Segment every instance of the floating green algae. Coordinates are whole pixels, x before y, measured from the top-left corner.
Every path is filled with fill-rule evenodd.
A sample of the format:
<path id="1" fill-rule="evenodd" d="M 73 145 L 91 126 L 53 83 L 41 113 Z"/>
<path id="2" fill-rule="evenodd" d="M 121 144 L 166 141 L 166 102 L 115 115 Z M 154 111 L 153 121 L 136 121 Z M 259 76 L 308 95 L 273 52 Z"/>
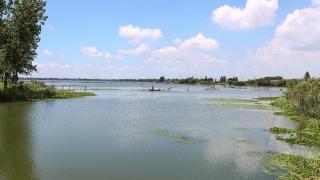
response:
<path id="1" fill-rule="evenodd" d="M 123 90 L 123 89 L 109 88 L 92 88 L 88 90 L 102 91 L 116 91 Z"/>
<path id="2" fill-rule="evenodd" d="M 265 110 L 273 110 L 275 109 L 271 106 L 264 105 L 254 104 L 217 104 L 219 107 L 219 105 L 226 108 L 230 108 L 243 109 L 250 109 Z"/>
<path id="3" fill-rule="evenodd" d="M 249 151 L 245 152 L 246 155 L 252 157 L 259 157 L 263 156 L 263 153 L 258 151 L 252 150 L 253 151 Z"/>
<path id="4" fill-rule="evenodd" d="M 284 128 L 276 127 L 272 127 L 274 128 L 270 128 L 269 131 L 270 133 L 275 134 L 285 134 L 296 133 L 297 131 L 293 129 Z"/>
<path id="5" fill-rule="evenodd" d="M 257 102 L 257 100 L 249 99 L 244 99 L 228 98 L 208 98 L 205 100 L 211 101 L 223 103 L 253 103 Z"/>
<path id="6" fill-rule="evenodd" d="M 304 157 L 295 155 L 287 154 L 281 154 L 273 153 L 269 155 L 268 156 L 264 162 L 264 169 L 263 171 L 268 174 L 277 176 L 278 179 L 320 179 L 320 156 L 312 157 Z"/>
<path id="7" fill-rule="evenodd" d="M 230 138 L 230 140 L 240 143 L 245 144 L 249 144 L 247 145 L 251 144 L 255 144 L 254 143 L 246 139 L 234 138 Z"/>
<path id="8" fill-rule="evenodd" d="M 279 98 L 281 97 L 258 97 L 260 98 L 255 98 L 256 100 L 263 101 L 273 101 L 278 99 Z"/>
<path id="9" fill-rule="evenodd" d="M 155 129 L 151 130 L 151 134 L 152 133 L 156 135 L 165 137 L 169 137 L 176 140 L 177 142 L 187 144 L 191 144 L 201 142 L 207 142 L 208 140 L 207 138 L 191 136 L 187 135 L 183 133 L 171 131 L 168 129 L 160 128 Z"/>
<path id="10" fill-rule="evenodd" d="M 267 104 L 262 103 L 255 99 L 244 99 L 226 98 L 209 98 L 205 100 L 207 100 L 216 103 L 213 105 L 227 108 L 244 109 L 248 109 L 265 110 L 274 110 L 275 108 Z"/>

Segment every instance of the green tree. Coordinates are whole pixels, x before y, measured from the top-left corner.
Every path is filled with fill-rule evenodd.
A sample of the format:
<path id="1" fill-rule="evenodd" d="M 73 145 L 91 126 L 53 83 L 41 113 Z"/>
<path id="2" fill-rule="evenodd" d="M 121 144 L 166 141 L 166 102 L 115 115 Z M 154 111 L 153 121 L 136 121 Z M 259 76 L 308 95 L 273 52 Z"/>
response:
<path id="1" fill-rule="evenodd" d="M 10 82 L 17 83 L 19 74 L 30 75 L 34 71 L 36 71 L 36 67 L 33 62 L 37 55 L 36 50 L 38 46 L 40 39 L 40 35 L 42 27 L 46 19 L 45 12 L 46 1 L 42 0 L 9 0 L 6 2 L 5 0 L 4 6 L 6 6 L 6 13 L 3 17 L 3 29 L 4 45 L 3 49 L 4 53 L 4 59 L 2 64 L 3 68 L 4 80 L 5 88 L 10 77 L 12 78 Z"/>
<path id="2" fill-rule="evenodd" d="M 5 40 L 4 35 L 4 21 L 3 16 L 5 12 L 5 4 L 4 0 L 0 0 L 0 74 L 1 80 L 3 79 L 4 67 L 3 68 L 4 60 L 4 49 L 3 51 L 4 45 L 4 38 Z"/>
<path id="3" fill-rule="evenodd" d="M 227 82 L 227 80 L 226 76 L 221 76 L 219 82 L 223 83 Z"/>
<path id="4" fill-rule="evenodd" d="M 304 80 L 307 80 L 311 78 L 310 74 L 308 73 L 310 72 L 306 72 L 304 76 Z"/>

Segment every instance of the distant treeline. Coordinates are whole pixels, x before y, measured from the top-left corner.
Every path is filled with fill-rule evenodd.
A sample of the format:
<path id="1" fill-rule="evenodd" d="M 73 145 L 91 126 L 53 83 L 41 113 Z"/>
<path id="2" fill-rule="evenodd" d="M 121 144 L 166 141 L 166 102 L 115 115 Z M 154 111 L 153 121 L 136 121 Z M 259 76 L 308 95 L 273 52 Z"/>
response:
<path id="1" fill-rule="evenodd" d="M 254 86 L 277 87 L 286 87 L 289 82 L 300 80 L 298 79 L 285 79 L 280 76 L 276 76 L 264 77 L 256 79 L 251 80 L 241 81 L 237 77 L 233 77 L 221 76 L 220 79 L 215 79 L 210 77 L 198 78 L 193 77 L 183 78 L 166 78 L 163 76 L 159 78 L 139 79 L 101 79 L 79 78 L 25 78 L 21 78 L 21 80 L 25 80 L 50 81 L 66 80 L 75 81 L 86 81 L 97 82 L 104 81 L 127 82 L 157 82 L 162 83 L 185 84 L 192 84 L 215 85 L 220 85 L 241 86 Z M 307 72 L 305 75 L 304 79 L 311 79 L 310 74 Z"/>

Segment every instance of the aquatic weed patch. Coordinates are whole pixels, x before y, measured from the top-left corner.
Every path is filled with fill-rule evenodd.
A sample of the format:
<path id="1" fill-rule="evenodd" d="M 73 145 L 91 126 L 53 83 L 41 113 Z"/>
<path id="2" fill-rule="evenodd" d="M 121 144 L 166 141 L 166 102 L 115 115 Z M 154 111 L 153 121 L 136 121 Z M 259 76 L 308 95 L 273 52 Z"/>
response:
<path id="1" fill-rule="evenodd" d="M 219 107 L 219 105 L 226 108 L 244 109 L 251 109 L 255 110 L 253 109 L 260 110 L 273 110 L 275 109 L 271 106 L 258 104 L 235 104 L 229 103 L 231 104 L 218 104 Z"/>
<path id="2" fill-rule="evenodd" d="M 273 102 L 272 105 L 278 107 L 281 111 L 276 113 L 277 115 L 281 115 L 285 116 L 290 119 L 298 122 L 302 125 L 300 129 L 294 129 L 278 128 L 276 127 L 269 129 L 269 132 L 275 134 L 279 135 L 291 133 L 295 133 L 295 136 L 285 137 L 281 136 L 277 136 L 277 140 L 281 140 L 291 144 L 296 144 L 310 146 L 320 147 L 320 119 L 304 116 L 300 114 L 299 113 L 296 107 L 292 105 L 284 98 L 280 98 Z"/>
<path id="3" fill-rule="evenodd" d="M 313 147 L 320 147 L 320 119 L 315 116 L 311 116 L 303 113 L 296 104 L 295 106 L 289 102 L 289 99 L 283 98 L 279 98 L 270 104 L 280 109 L 280 111 L 275 113 L 277 115 L 282 115 L 292 120 L 299 122 L 301 126 L 297 129 L 293 129 L 281 128 L 276 127 L 269 129 L 269 132 L 277 135 L 277 139 L 286 142 L 290 144 L 296 144 L 308 146 Z M 276 175 L 280 179 L 320 179 L 320 155 L 306 157 L 289 154 L 278 154 L 274 153 L 269 155 L 266 159 L 266 168 L 265 172 L 271 174 Z M 273 173 L 281 171 L 282 173 Z M 283 173 L 285 171 L 286 169 L 286 173 Z"/>
<path id="4" fill-rule="evenodd" d="M 155 129 L 151 130 L 151 134 L 152 133 L 159 136 L 168 137 L 173 139 L 180 143 L 189 144 L 191 144 L 201 142 L 207 142 L 208 140 L 207 138 L 192 136 L 190 136 L 186 134 L 178 132 L 171 131 L 168 129 L 160 128 Z"/>
<path id="5" fill-rule="evenodd" d="M 284 128 L 274 127 L 272 128 L 270 128 L 269 131 L 270 133 L 275 134 L 285 134 L 294 133 L 297 131 L 293 129 Z"/>
<path id="6" fill-rule="evenodd" d="M 255 98 L 256 100 L 263 101 L 274 101 L 280 98 L 281 97 L 258 97 L 260 98 Z"/>
<path id="7" fill-rule="evenodd" d="M 119 91 L 124 89 L 110 88 L 91 88 L 88 90 L 101 91 Z"/>
<path id="8" fill-rule="evenodd" d="M 269 155 L 268 155 L 264 163 L 264 172 L 273 175 L 277 176 L 278 179 L 298 179 L 296 180 L 303 179 L 320 179 L 320 157 L 319 155 L 315 157 L 304 157 L 295 155 L 287 154 L 277 154 L 273 153 Z"/>
<path id="9" fill-rule="evenodd" d="M 254 144 L 253 142 L 246 139 L 235 138 L 231 138 L 229 139 L 238 143 L 247 144 L 247 145 Z"/>
<path id="10" fill-rule="evenodd" d="M 252 150 L 250 151 L 246 151 L 245 154 L 250 157 L 259 157 L 263 156 L 263 153 L 259 151 Z"/>
<path id="11" fill-rule="evenodd" d="M 226 108 L 245 109 L 250 109 L 255 110 L 253 109 L 260 110 L 274 110 L 274 107 L 271 106 L 267 104 L 264 104 L 254 99 L 244 99 L 226 98 L 209 98 L 205 100 L 216 103 L 213 105 Z"/>
<path id="12" fill-rule="evenodd" d="M 257 102 L 257 100 L 249 99 L 244 99 L 228 98 L 208 98 L 205 100 L 211 101 L 223 103 L 252 103 Z"/>

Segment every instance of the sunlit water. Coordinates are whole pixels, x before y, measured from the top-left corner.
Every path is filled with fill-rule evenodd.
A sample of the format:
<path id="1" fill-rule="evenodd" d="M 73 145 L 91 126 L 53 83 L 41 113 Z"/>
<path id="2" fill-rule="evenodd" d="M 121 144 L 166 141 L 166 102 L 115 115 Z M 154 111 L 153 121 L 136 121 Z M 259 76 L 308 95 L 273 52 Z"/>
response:
<path id="1" fill-rule="evenodd" d="M 275 140 L 274 136 L 270 134 L 265 130 L 273 126 L 284 127 L 296 127 L 296 124 L 281 117 L 273 115 L 273 111 L 265 111 L 248 109 L 226 108 L 207 102 L 206 98 L 214 97 L 237 98 L 254 98 L 262 96 L 278 96 L 283 93 L 277 88 L 267 89 L 237 89 L 218 87 L 218 90 L 206 90 L 206 86 L 194 86 L 146 83 L 102 82 L 91 83 L 66 81 L 60 82 L 50 81 L 49 84 L 76 84 L 90 88 L 110 88 L 114 90 L 95 91 L 97 96 L 77 99 L 0 103 L 0 179 L 17 180 L 29 179 L 58 180 L 106 179 L 115 180 L 121 179 L 142 180 L 198 180 L 221 179 L 273 179 L 275 177 L 262 173 L 263 159 L 268 152 L 291 152 L 300 153 L 304 148 L 289 145 Z M 160 128 L 176 132 L 183 133 L 189 136 L 202 137 L 208 139 L 207 141 L 185 144 L 177 141 L 173 138 L 155 135 L 151 130 Z M 171 88 L 171 91 L 151 92 L 143 90 L 153 85 L 157 88 Z"/>

